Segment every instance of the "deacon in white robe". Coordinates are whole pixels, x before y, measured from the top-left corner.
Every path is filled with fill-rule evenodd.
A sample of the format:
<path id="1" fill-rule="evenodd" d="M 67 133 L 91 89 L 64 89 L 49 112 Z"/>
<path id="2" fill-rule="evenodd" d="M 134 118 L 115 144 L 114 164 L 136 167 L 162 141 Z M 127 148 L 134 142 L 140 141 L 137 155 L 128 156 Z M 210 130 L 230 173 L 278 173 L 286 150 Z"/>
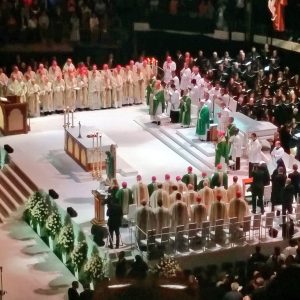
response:
<path id="1" fill-rule="evenodd" d="M 275 163 L 276 165 L 276 163 L 280 158 L 281 160 L 285 152 L 284 151 L 283 147 L 281 147 L 281 145 L 280 141 L 276 141 L 275 144 L 275 146 L 271 152 L 271 156 L 273 160 Z"/>

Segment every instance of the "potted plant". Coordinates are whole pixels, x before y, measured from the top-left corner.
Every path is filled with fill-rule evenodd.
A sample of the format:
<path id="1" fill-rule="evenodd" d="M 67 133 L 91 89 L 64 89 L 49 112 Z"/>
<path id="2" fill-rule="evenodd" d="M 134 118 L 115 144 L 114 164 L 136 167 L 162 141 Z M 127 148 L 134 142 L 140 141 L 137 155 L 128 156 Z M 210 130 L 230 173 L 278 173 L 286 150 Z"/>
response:
<path id="1" fill-rule="evenodd" d="M 49 245 L 50 249 L 54 251 L 55 249 L 55 243 L 54 245 L 55 239 L 58 235 L 62 227 L 61 217 L 58 211 L 58 209 L 56 205 L 55 204 L 52 208 L 52 212 L 51 212 L 46 221 L 46 229 L 48 233 Z"/>

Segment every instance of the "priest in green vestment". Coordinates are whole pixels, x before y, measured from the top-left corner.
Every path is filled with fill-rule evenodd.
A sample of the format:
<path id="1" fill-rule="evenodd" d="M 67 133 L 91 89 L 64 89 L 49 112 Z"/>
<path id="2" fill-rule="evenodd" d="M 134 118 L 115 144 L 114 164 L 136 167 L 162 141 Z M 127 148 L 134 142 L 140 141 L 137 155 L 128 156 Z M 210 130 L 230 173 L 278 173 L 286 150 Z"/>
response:
<path id="1" fill-rule="evenodd" d="M 150 97 L 152 93 L 153 95 L 155 83 L 155 80 L 156 82 L 155 77 L 151 78 L 153 79 L 150 79 L 149 83 L 146 88 L 146 102 L 148 106 L 150 102 Z"/>
<path id="2" fill-rule="evenodd" d="M 190 165 L 187 169 L 187 174 L 185 174 L 182 178 L 182 182 L 186 184 L 188 187 L 188 184 L 192 184 L 194 188 L 195 192 L 197 189 L 197 175 L 193 173 L 193 169 Z"/>
<path id="3" fill-rule="evenodd" d="M 151 119 L 151 121 L 160 125 L 159 117 L 158 116 L 162 114 L 164 112 L 165 108 L 165 100 L 164 91 L 162 88 L 161 83 L 158 79 L 155 84 L 155 88 L 154 95 L 152 99 L 150 97 L 149 112 Z"/>
<path id="4" fill-rule="evenodd" d="M 222 164 L 218 164 L 217 167 L 217 171 L 212 175 L 211 182 L 211 188 L 219 187 L 224 186 L 225 190 L 226 189 L 228 188 L 228 174 L 227 176 L 226 172 L 222 171 Z"/>
<path id="5" fill-rule="evenodd" d="M 200 108 L 199 108 L 197 124 L 196 129 L 196 133 L 199 137 L 201 141 L 206 141 L 207 139 L 207 132 L 209 128 L 210 120 L 210 114 L 209 109 L 205 102 L 205 100 L 201 100 L 200 103 Z"/>
<path id="6" fill-rule="evenodd" d="M 218 135 L 218 142 L 216 147 L 215 160 L 215 166 L 216 166 L 220 163 L 224 164 L 224 166 L 228 164 L 229 161 L 228 156 L 229 152 L 228 147 L 229 149 L 228 144 L 225 138 L 224 133 L 225 132 L 219 132 Z"/>
<path id="7" fill-rule="evenodd" d="M 156 176 L 152 176 L 152 182 L 147 186 L 148 188 L 149 198 L 155 190 L 157 190 L 158 183 L 156 181 Z"/>
<path id="8" fill-rule="evenodd" d="M 129 209 L 129 205 L 134 203 L 133 202 L 132 191 L 128 188 L 127 187 L 127 183 L 125 182 L 122 183 L 122 188 L 118 190 L 115 196 L 117 203 L 121 206 L 123 213 L 123 215 L 128 215 Z"/>
<path id="9" fill-rule="evenodd" d="M 191 99 L 189 95 L 188 94 L 188 90 L 184 90 L 184 95 L 181 100 L 180 107 L 180 118 L 179 120 L 183 127 L 189 127 L 191 122 Z"/>
<path id="10" fill-rule="evenodd" d="M 206 172 L 202 172 L 202 177 L 199 182 L 197 186 L 197 189 L 198 191 L 204 188 L 204 181 L 207 181 L 208 183 L 209 188 L 210 186 L 210 178 L 208 177 Z"/>
<path id="11" fill-rule="evenodd" d="M 235 135 L 237 128 L 235 124 L 234 123 L 234 119 L 233 117 L 229 117 L 228 121 L 229 123 L 226 130 L 225 137 L 226 141 L 228 144 L 228 152 L 230 152 L 231 145 L 230 138 Z"/>

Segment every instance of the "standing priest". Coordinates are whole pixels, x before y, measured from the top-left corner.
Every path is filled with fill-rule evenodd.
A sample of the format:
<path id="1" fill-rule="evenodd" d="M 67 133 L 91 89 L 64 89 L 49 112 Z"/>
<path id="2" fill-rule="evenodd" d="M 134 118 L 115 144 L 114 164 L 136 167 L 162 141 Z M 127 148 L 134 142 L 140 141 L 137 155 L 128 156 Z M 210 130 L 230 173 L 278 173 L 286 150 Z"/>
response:
<path id="1" fill-rule="evenodd" d="M 158 116 L 162 114 L 164 112 L 165 108 L 165 102 L 164 91 L 161 87 L 161 83 L 158 79 L 155 84 L 155 89 L 153 98 L 150 97 L 150 108 L 149 112 L 151 119 L 152 122 L 157 124 L 160 125 L 159 117 Z"/>
<path id="2" fill-rule="evenodd" d="M 202 141 L 206 141 L 207 139 L 207 132 L 209 128 L 210 120 L 210 116 L 209 109 L 206 103 L 205 104 L 205 100 L 201 100 L 200 102 L 200 106 L 199 110 L 197 123 L 196 130 L 196 134 L 199 135 L 200 140 Z"/>

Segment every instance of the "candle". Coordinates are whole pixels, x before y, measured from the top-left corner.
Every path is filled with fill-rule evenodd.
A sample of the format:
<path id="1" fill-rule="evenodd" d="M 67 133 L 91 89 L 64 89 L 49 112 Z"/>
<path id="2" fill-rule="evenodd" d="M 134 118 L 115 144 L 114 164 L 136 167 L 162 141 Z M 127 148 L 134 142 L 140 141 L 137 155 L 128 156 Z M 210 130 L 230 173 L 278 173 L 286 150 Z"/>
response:
<path id="1" fill-rule="evenodd" d="M 67 107 L 67 125 L 69 128 L 70 122 L 70 117 L 69 115 L 70 111 L 69 113 L 69 107 Z"/>
<path id="2" fill-rule="evenodd" d="M 74 127 L 74 111 L 72 108 L 71 113 L 72 127 Z"/>
<path id="3" fill-rule="evenodd" d="M 100 180 L 102 177 L 102 136 L 100 133 L 99 138 L 100 154 L 100 172 L 99 170 Z"/>
<path id="4" fill-rule="evenodd" d="M 96 152 L 96 161 L 97 165 L 96 163 L 97 168 L 97 172 L 99 172 L 99 134 L 97 131 L 96 136 L 96 146 L 97 144 L 96 149 L 97 149 Z"/>
<path id="5" fill-rule="evenodd" d="M 66 109 L 64 109 L 64 128 L 66 125 Z"/>

